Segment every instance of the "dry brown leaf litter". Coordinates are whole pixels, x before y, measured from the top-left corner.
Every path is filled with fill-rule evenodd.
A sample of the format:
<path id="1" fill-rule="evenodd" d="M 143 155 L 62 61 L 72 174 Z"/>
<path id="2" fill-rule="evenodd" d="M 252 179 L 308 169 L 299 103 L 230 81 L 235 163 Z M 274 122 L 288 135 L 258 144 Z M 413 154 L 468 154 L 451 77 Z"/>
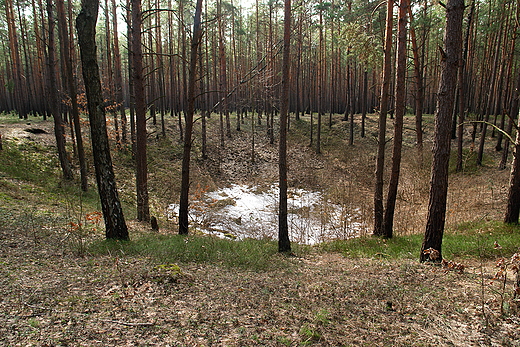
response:
<path id="1" fill-rule="evenodd" d="M 517 346 L 520 340 L 518 316 L 500 317 L 492 291 L 486 286 L 483 299 L 479 264 L 469 264 L 463 274 L 404 260 L 347 259 L 337 254 L 312 254 L 303 258 L 288 259 L 284 269 L 273 272 L 255 272 L 209 264 L 179 264 L 183 274 L 172 276 L 159 272 L 150 260 L 133 257 L 78 257 L 63 251 L 57 242 L 50 246 L 51 236 L 36 243 L 19 231 L 13 235 L 13 230 L 2 230 L 0 261 L 0 344 L 7 346 L 296 346 L 304 345 L 321 346 Z M 482 313 L 481 304 L 485 303 L 487 322 Z M 489 273 L 493 271 L 492 264 L 487 264 Z"/>

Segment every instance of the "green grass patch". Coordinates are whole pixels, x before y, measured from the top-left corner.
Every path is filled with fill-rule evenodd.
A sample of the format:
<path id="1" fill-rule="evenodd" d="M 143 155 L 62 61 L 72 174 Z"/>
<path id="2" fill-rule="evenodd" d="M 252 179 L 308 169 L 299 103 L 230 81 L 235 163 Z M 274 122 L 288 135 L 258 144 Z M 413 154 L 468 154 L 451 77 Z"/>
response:
<path id="1" fill-rule="evenodd" d="M 55 177 L 59 177 L 57 170 L 58 166 L 57 159 L 57 155 L 53 156 L 49 153 L 51 149 L 29 141 L 22 141 L 18 142 L 12 141 L 4 141 L 3 149 L 0 153 L 0 173 L 9 177 L 36 183 L 43 184 L 56 181 Z"/>
<path id="2" fill-rule="evenodd" d="M 444 258 L 450 260 L 456 258 L 492 259 L 498 257 L 508 257 L 520 250 L 520 225 L 508 225 L 498 221 L 489 222 L 476 222 L 462 224 L 453 230 L 446 231 L 444 235 L 442 250 Z M 391 239 L 385 239 L 369 236 L 345 240 L 328 242 L 318 246 L 320 250 L 328 252 L 338 252 L 347 257 L 360 258 L 418 259 L 423 239 L 423 234 L 397 236 Z"/>
<path id="3" fill-rule="evenodd" d="M 445 236 L 444 241 L 444 247 L 449 250 L 453 257 L 465 257 L 486 258 L 490 259 L 503 256 L 508 257 L 520 250 L 520 226 L 506 224 L 500 221 L 479 221 L 477 222 L 469 222 L 461 224 Z"/>
<path id="4" fill-rule="evenodd" d="M 277 245 L 276 241 L 247 239 L 239 241 L 228 240 L 210 236 L 191 235 L 187 236 L 177 235 L 155 235 L 142 236 L 128 242 L 108 240 L 98 241 L 91 244 L 88 250 L 92 255 L 116 254 L 135 255 L 149 257 L 159 263 L 206 263 L 221 264 L 225 266 L 242 268 L 257 271 L 264 271 L 271 270 L 286 265 L 285 257 L 277 252 Z"/>
<path id="5" fill-rule="evenodd" d="M 99 209 L 99 201 L 96 189 L 92 185 L 88 192 L 82 192 L 77 181 L 79 177 L 75 180 L 69 182 L 61 179 L 61 171 L 58 164 L 57 154 L 53 153 L 51 149 L 31 142 L 21 141 L 23 142 L 7 141 L 7 145 L 0 152 L 0 180 L 5 177 L 10 179 L 0 181 L 0 185 L 3 189 L 3 194 L 0 195 L 0 201 L 7 203 L 16 200 L 30 201 L 47 206 L 57 205 L 69 208 L 75 206 L 79 209 L 85 208 L 86 210 Z"/>
<path id="6" fill-rule="evenodd" d="M 29 116 L 29 118 L 27 119 L 20 119 L 18 113 L 14 112 L 7 112 L 3 111 L 5 112 L 0 112 L 0 123 L 3 124 L 29 123 L 27 122 L 33 123 L 37 123 L 42 121 L 43 119 L 39 117 L 35 117 Z"/>
<path id="7" fill-rule="evenodd" d="M 495 161 L 493 157 L 488 153 L 484 153 L 482 161 L 482 166 L 477 165 L 477 151 L 466 148 L 464 148 L 463 151 L 462 172 L 465 174 L 476 174 L 482 171 L 482 167 L 491 167 L 495 165 Z M 451 153 L 449 161 L 449 173 L 452 174 L 456 173 L 457 157 L 457 153 L 455 149 Z"/>
<path id="8" fill-rule="evenodd" d="M 338 252 L 347 257 L 356 258 L 382 258 L 405 259 L 419 259 L 419 252 L 422 241 L 422 235 L 407 235 L 405 236 L 398 236 L 391 239 L 385 239 L 377 237 L 368 236 L 355 238 L 347 240 L 338 240 L 324 243 L 318 246 L 318 249 L 327 252 Z"/>

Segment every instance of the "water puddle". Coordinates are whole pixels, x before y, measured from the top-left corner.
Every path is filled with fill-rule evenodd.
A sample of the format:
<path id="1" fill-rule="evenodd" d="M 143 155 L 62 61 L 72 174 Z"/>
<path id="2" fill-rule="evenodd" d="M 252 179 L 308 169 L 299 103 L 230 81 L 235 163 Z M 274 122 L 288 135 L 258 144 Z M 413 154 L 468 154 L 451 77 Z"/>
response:
<path id="1" fill-rule="evenodd" d="M 190 203 L 190 226 L 201 232 L 235 239 L 254 238 L 260 239 L 264 238 L 277 239 L 278 227 L 278 189 L 277 185 L 262 189 L 256 186 L 236 185 L 231 186 L 207 193 L 196 191 Z M 291 241 L 304 244 L 314 244 L 334 239 L 345 239 L 357 236 L 361 228 L 361 223 L 356 221 L 359 217 L 359 210 L 326 201 L 321 192 L 314 192 L 301 189 L 289 189 L 288 196 L 288 224 Z M 176 221 L 179 208 L 178 204 L 171 204 L 168 208 L 168 218 Z"/>

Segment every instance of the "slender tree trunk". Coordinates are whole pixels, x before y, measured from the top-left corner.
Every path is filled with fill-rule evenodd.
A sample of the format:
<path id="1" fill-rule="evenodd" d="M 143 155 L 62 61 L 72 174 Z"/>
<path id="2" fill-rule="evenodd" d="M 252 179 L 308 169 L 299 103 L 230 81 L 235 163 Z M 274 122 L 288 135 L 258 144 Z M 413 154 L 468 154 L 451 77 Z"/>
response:
<path id="1" fill-rule="evenodd" d="M 141 33 L 142 21 L 141 0 L 132 0 L 132 49 L 133 55 L 132 59 L 133 63 L 133 82 L 135 98 L 136 130 L 136 179 L 137 201 L 137 220 L 147 222 L 150 220 L 148 191 L 147 182 L 147 140 L 146 117 L 146 105 L 144 97 L 145 93 L 144 83 L 143 68 L 142 37 Z"/>
<path id="2" fill-rule="evenodd" d="M 318 105 L 317 116 L 316 145 L 316 153 L 321 154 L 321 130 L 323 107 L 323 63 L 324 58 L 323 45 L 323 14 L 321 9 L 320 9 L 319 18 L 319 42 L 318 61 L 317 88 L 317 101 Z M 320 8 L 322 7 L 322 1 L 320 0 Z"/>
<path id="3" fill-rule="evenodd" d="M 128 58 L 128 76 L 129 74 L 128 83 L 129 105 L 130 133 L 131 147 L 134 158 L 136 153 L 136 135 L 135 112 L 135 92 L 133 70 L 134 72 L 134 63 L 133 58 L 134 56 L 132 38 L 132 29 L 133 25 L 132 20 L 132 0 L 127 0 L 126 6 L 127 8 L 127 24 Z"/>
<path id="4" fill-rule="evenodd" d="M 13 0 L 6 0 L 5 4 L 6 8 L 6 18 L 8 30 L 9 44 L 11 56 L 11 67 L 14 85 L 13 89 L 14 97 L 14 108 L 18 113 L 20 118 L 27 119 L 23 97 L 23 74 L 19 50 L 17 30 L 16 29 L 13 5 Z"/>
<path id="5" fill-rule="evenodd" d="M 395 86 L 395 108 L 394 131 L 394 139 L 392 159 L 392 168 L 388 191 L 383 227 L 384 231 L 384 238 L 391 238 L 393 235 L 393 224 L 400 172 L 403 132 L 403 121 L 406 110 L 406 87 L 407 52 L 406 48 L 407 40 L 407 16 L 409 0 L 401 0 L 399 6 L 398 32 L 397 53 L 397 62 Z"/>
<path id="6" fill-rule="evenodd" d="M 255 156 L 255 135 L 256 131 L 255 126 L 256 123 L 254 117 L 254 110 L 251 114 L 251 163 L 253 163 L 254 164 L 256 159 Z M 257 111 L 258 113 L 258 109 L 257 107 Z"/>
<path id="7" fill-rule="evenodd" d="M 83 0 L 81 11 L 77 17 L 76 24 L 81 55 L 83 78 L 85 83 L 88 106 L 95 169 L 99 195 L 100 196 L 106 231 L 106 238 L 125 240 L 129 239 L 128 231 L 119 199 L 112 165 L 104 111 L 99 70 L 96 53 L 95 31 L 99 5 L 99 0 Z"/>
<path id="8" fill-rule="evenodd" d="M 31 60 L 28 53 L 28 48 L 27 19 L 22 13 L 21 8 L 21 2 L 18 2 L 17 7 L 18 12 L 18 16 L 20 19 L 20 27 L 22 44 L 22 48 L 24 57 L 25 67 L 26 72 L 23 78 L 21 86 L 24 92 L 25 98 L 25 103 L 24 116 L 27 120 L 27 113 L 34 109 L 34 95 L 33 90 L 35 85 L 32 79 L 32 63 L 29 61 Z"/>
<path id="9" fill-rule="evenodd" d="M 351 147 L 354 143 L 354 116 L 355 112 L 354 107 L 354 94 L 353 92 L 354 88 L 354 84 L 351 77 L 348 77 L 347 87 L 348 89 L 348 101 L 347 99 L 348 105 L 348 109 L 350 114 L 349 137 L 349 144 Z M 350 63 L 347 63 L 347 75 L 349 76 L 353 76 L 350 74 L 352 74 L 351 70 Z M 349 49 L 348 52 L 350 51 Z"/>
<path id="10" fill-rule="evenodd" d="M 438 262 L 442 260 L 442 239 L 444 230 L 448 184 L 448 171 L 450 151 L 451 121 L 454 103 L 458 68 L 461 59 L 462 37 L 462 22 L 464 11 L 464 0 L 449 0 L 446 5 L 446 28 L 444 40 L 444 48 L 441 59 L 441 73 L 437 98 L 437 107 L 435 117 L 435 125 L 432 170 L 428 213 L 426 229 L 421 251 L 420 260 Z M 428 252 L 431 248 L 437 252 Z"/>
<path id="11" fill-rule="evenodd" d="M 156 79 L 157 71 L 153 54 L 143 54 L 143 67 L 147 68 L 145 88 L 145 92 L 147 93 L 146 104 L 149 114 L 148 119 L 151 119 L 153 126 L 157 125 L 156 106 Z M 142 17 L 142 28 L 149 28 L 143 31 L 143 46 L 148 48 L 150 51 L 154 51 L 154 40 L 153 35 L 154 29 L 152 15 L 147 15 Z M 153 8 L 151 0 L 146 0 L 145 7 L 149 9 Z"/>
<path id="12" fill-rule="evenodd" d="M 221 0 L 217 0 L 217 12 L 219 32 L 219 56 L 220 76 L 220 80 L 221 112 L 225 117 L 226 128 L 225 133 L 228 138 L 231 137 L 231 131 L 228 101 L 227 65 L 226 58 L 224 40 L 224 31 L 222 15 L 221 8 Z"/>
<path id="13" fill-rule="evenodd" d="M 520 133 L 519 128 L 517 129 L 516 140 L 513 149 L 513 160 L 511 169 L 510 180 L 505 218 L 504 217 L 504 222 L 508 224 L 517 224 L 519 220 L 520 208 Z M 510 123 L 514 122 L 515 115 L 518 117 L 520 100 L 520 72 L 518 72 L 515 90 L 513 94 L 513 98 L 511 108 L 511 116 Z M 520 122 L 520 117 L 517 118 Z"/>
<path id="14" fill-rule="evenodd" d="M 368 72 L 367 67 L 365 67 L 363 77 L 363 88 L 362 107 L 361 128 L 361 137 L 365 139 L 366 125 L 367 106 L 368 98 Z"/>
<path id="15" fill-rule="evenodd" d="M 67 88 L 71 101 L 71 111 L 77 147 L 77 151 L 80 167 L 81 189 L 86 192 L 88 188 L 87 177 L 87 167 L 81 129 L 77 99 L 77 93 L 72 66 L 73 64 L 71 53 L 72 47 L 67 30 L 64 4 L 63 0 L 57 0 L 58 25 L 59 27 L 60 38 L 63 42 L 63 54 L 66 73 L 65 79 L 66 77 Z"/>
<path id="16" fill-rule="evenodd" d="M 40 24 L 43 28 L 43 22 L 39 23 L 38 18 L 38 13 L 36 9 L 36 1 L 32 0 L 32 8 L 34 27 L 34 31 L 36 42 L 36 49 L 40 54 L 37 54 L 36 61 L 36 74 L 37 86 L 39 98 L 38 109 L 39 113 L 45 115 L 45 83 L 45 73 L 44 69 L 45 63 L 45 55 L 44 42 L 43 36 L 41 33 Z M 44 52 L 42 55 L 41 52 Z"/>
<path id="17" fill-rule="evenodd" d="M 418 155 L 422 156 L 423 142 L 423 134 L 422 123 L 424 104 L 424 93 L 423 70 L 422 61 L 419 56 L 419 48 L 417 42 L 415 30 L 411 24 L 410 29 L 410 35 L 412 46 L 413 57 L 414 65 L 414 76 L 416 84 L 415 107 L 416 123 L 415 121 L 416 135 L 416 142 L 417 148 L 420 154 Z M 411 6 L 409 6 L 408 9 L 409 10 L 410 22 L 412 21 L 412 15 Z"/>
<path id="18" fill-rule="evenodd" d="M 507 130 L 507 134 L 512 135 L 513 125 L 518 116 L 519 110 L 519 104 L 520 82 L 520 73 L 519 73 L 515 82 L 516 86 L 513 91 L 512 95 L 511 106 L 509 113 Z M 506 168 L 507 161 L 510 144 L 510 141 L 506 141 L 502 155 L 501 161 L 499 165 L 499 169 L 502 170 Z M 520 8 L 519 6 L 518 12 L 520 12 Z"/>
<path id="19" fill-rule="evenodd" d="M 191 46 L 189 75 L 188 94 L 188 102 L 186 116 L 182 169 L 180 202 L 179 206 L 179 234 L 183 235 L 188 234 L 189 221 L 188 220 L 189 196 L 190 174 L 190 159 L 192 140 L 193 118 L 194 112 L 196 73 L 197 56 L 198 48 L 202 37 L 201 22 L 202 0 L 197 0 L 194 19 L 193 30 L 193 36 Z"/>
<path id="20" fill-rule="evenodd" d="M 495 48 L 496 46 L 492 72 L 490 78 L 491 78 L 491 82 L 484 119 L 484 123 L 482 123 L 482 130 L 478 149 L 476 163 L 479 167 L 483 165 L 483 160 L 485 144 L 487 133 L 488 124 L 491 113 L 493 113 L 493 97 L 497 97 L 494 92 L 498 81 L 497 71 L 499 64 L 499 55 L 501 44 L 502 35 L 501 30 L 498 34 L 498 43 L 495 44 Z"/>
<path id="21" fill-rule="evenodd" d="M 161 11 L 157 11 L 155 18 L 155 25 L 156 57 L 155 55 L 157 70 L 158 68 L 157 79 L 157 90 L 156 103 L 159 109 L 160 116 L 161 120 L 161 133 L 162 137 L 166 137 L 165 110 L 165 77 L 164 79 L 165 72 L 165 68 L 163 62 L 163 43 L 162 34 Z M 160 8 L 160 4 L 159 0 L 156 0 L 155 5 L 158 10 Z"/>
<path id="22" fill-rule="evenodd" d="M 290 66 L 290 42 L 291 20 L 291 0 L 285 0 L 284 29 L 284 43 L 282 69 L 282 94 L 281 98 L 279 148 L 279 187 L 280 191 L 279 204 L 279 221 L 278 246 L 279 252 L 290 252 L 291 248 L 288 231 L 287 212 L 287 124 L 287 120 L 289 105 L 289 90 L 290 76 L 289 72 Z"/>
<path id="23" fill-rule="evenodd" d="M 518 21 L 515 22 L 517 23 L 514 27 L 514 29 L 510 44 L 510 49 L 504 48 L 504 61 L 506 54 L 508 55 L 507 62 L 507 67 L 505 67 L 506 73 L 504 87 L 505 91 L 500 93 L 503 95 L 500 99 L 500 108 L 501 120 L 500 129 L 504 130 L 506 114 L 510 111 L 506 105 L 509 93 L 512 88 L 511 85 L 513 63 L 515 55 L 515 49 L 517 36 Z M 498 131 L 497 141 L 496 148 L 495 146 L 496 151 L 500 151 L 504 148 L 502 147 L 503 137 L 503 133 Z M 506 147 L 508 147 L 508 141 L 506 140 L 504 151 L 505 153 L 507 151 Z M 511 134 L 512 129 L 508 129 L 506 133 Z M 517 16 L 519 15 L 520 5 L 517 9 Z M 513 124 L 509 122 L 508 127 Z M 506 159 L 507 161 L 507 154 Z"/>
<path id="24" fill-rule="evenodd" d="M 202 99 L 201 122 L 201 155 L 202 159 L 207 159 L 207 111 L 208 105 L 207 98 L 207 94 L 204 93 L 204 69 L 203 58 L 202 45 L 199 45 L 199 75 L 200 73 L 199 81 L 200 95 L 202 95 Z"/>
<path id="25" fill-rule="evenodd" d="M 54 24 L 54 15 L 52 3 L 52 0 L 47 0 L 47 10 L 49 22 L 48 45 L 48 64 L 49 86 L 50 103 L 54 120 L 54 129 L 59 159 L 64 178 L 69 180 L 73 178 L 73 173 L 66 149 L 65 136 L 64 130 L 65 124 L 62 119 L 60 109 L 60 103 L 58 93 L 58 88 L 56 78 L 55 63 L 56 65 L 55 56 Z"/>
<path id="26" fill-rule="evenodd" d="M 303 99 L 303 83 L 301 83 L 301 76 L 302 54 L 302 44 L 303 40 L 302 36 L 303 18 L 303 12 L 304 11 L 300 12 L 298 27 L 298 41 L 297 66 L 295 75 L 296 85 L 295 89 L 297 94 L 296 97 L 296 103 L 295 118 L 298 122 L 300 119 L 300 110 L 303 115 L 303 107 L 302 103 Z"/>
<path id="27" fill-rule="evenodd" d="M 127 121 L 124 104 L 123 89 L 122 67 L 119 46 L 118 29 L 116 5 L 115 0 L 112 0 L 111 3 L 112 10 L 113 40 L 114 64 L 114 77 L 115 99 L 120 116 L 121 120 L 121 141 L 123 144 L 127 144 Z"/>
<path id="28" fill-rule="evenodd" d="M 462 58 L 459 65 L 457 88 L 458 102 L 453 109 L 458 110 L 457 142 L 457 158 L 456 171 L 459 172 L 463 170 L 463 143 L 464 125 L 467 99 L 466 98 L 466 62 L 468 54 L 469 37 L 475 4 L 475 0 L 472 0 L 470 11 L 467 18 L 467 26 L 463 46 Z"/>
<path id="29" fill-rule="evenodd" d="M 115 138 L 116 142 L 116 148 L 121 149 L 121 143 L 119 129 L 119 124 L 117 116 L 117 104 L 115 96 L 114 73 L 113 69 L 112 52 L 112 38 L 110 25 L 109 8 L 109 1 L 105 0 L 104 8 L 105 24 L 106 29 L 105 34 L 106 67 L 106 71 L 105 76 L 106 80 L 105 84 L 108 89 L 107 94 L 109 105 L 108 109 L 112 117 L 113 121 Z"/>
<path id="30" fill-rule="evenodd" d="M 384 216 L 383 195 L 385 150 L 386 144 L 386 129 L 389 93 L 391 68 L 392 34 L 393 22 L 393 0 L 387 0 L 386 30 L 385 35 L 384 60 L 384 68 L 383 70 L 379 122 L 378 149 L 376 162 L 374 202 L 374 235 L 380 236 L 384 235 L 383 224 Z"/>
<path id="31" fill-rule="evenodd" d="M 508 224 L 518 224 L 520 212 L 520 131 L 517 131 L 516 139 L 515 144 L 513 151 L 513 160 L 510 177 L 510 184 L 508 194 L 506 212 L 504 222 Z"/>

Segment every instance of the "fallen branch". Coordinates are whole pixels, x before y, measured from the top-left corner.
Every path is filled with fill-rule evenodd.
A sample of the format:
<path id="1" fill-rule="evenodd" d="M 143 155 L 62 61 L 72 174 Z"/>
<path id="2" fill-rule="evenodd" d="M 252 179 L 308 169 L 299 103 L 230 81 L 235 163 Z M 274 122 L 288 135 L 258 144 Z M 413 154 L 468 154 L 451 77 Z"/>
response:
<path id="1" fill-rule="evenodd" d="M 152 326 L 156 324 L 149 322 L 140 322 L 134 323 L 121 321 L 113 320 L 101 320 L 105 322 L 113 323 L 125 326 L 136 327 L 143 327 Z"/>

